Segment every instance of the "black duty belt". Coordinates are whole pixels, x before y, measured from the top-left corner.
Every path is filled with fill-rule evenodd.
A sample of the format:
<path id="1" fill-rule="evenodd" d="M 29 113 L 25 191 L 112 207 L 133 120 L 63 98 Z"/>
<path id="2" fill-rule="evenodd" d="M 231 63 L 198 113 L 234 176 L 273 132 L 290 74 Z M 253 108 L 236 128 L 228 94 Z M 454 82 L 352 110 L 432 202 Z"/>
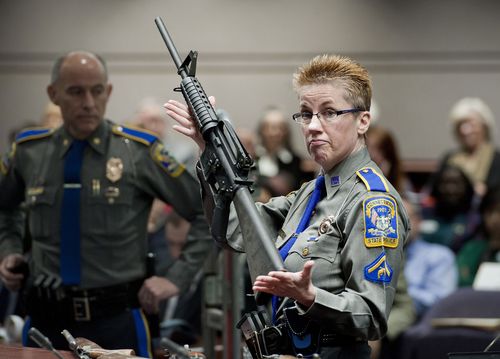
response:
<path id="1" fill-rule="evenodd" d="M 53 288 L 33 286 L 28 295 L 28 307 L 29 311 L 32 316 L 42 318 L 48 315 L 53 319 L 55 314 L 63 320 L 71 320 L 79 322 L 87 322 L 95 319 L 112 316 L 120 313 L 128 309 L 138 308 L 139 304 L 137 294 L 142 284 L 143 280 L 138 280 L 130 282 L 105 287 L 86 289 L 81 289 L 73 287 L 63 287 Z"/>
<path id="2" fill-rule="evenodd" d="M 295 355 L 301 353 L 305 358 L 319 352 L 325 347 L 338 347 L 355 345 L 367 341 L 358 338 L 329 331 L 328 328 L 322 327 L 320 322 L 313 322 L 308 318 L 306 322 L 301 318 L 294 318 L 290 311 L 287 310 L 287 316 L 283 317 L 281 322 L 276 325 L 271 325 L 266 312 L 262 310 L 258 312 L 246 313 L 237 325 L 242 332 L 249 350 L 253 358 L 259 358 L 276 354 L 286 354 Z M 292 326 L 290 319 L 294 321 Z"/>

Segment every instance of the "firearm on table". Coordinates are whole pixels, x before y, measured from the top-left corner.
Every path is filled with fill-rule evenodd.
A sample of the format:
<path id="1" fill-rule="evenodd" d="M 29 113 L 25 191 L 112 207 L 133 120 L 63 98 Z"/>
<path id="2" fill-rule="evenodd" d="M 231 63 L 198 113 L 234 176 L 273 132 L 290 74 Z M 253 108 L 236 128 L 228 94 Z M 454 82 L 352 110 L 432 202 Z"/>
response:
<path id="1" fill-rule="evenodd" d="M 206 143 L 206 147 L 200 159 L 202 169 L 205 177 L 214 195 L 215 203 L 211 226 L 212 235 L 219 244 L 227 247 L 226 234 L 229 214 L 230 202 L 234 201 L 243 237 L 245 241 L 245 250 L 252 281 L 259 275 L 266 274 L 270 271 L 283 270 L 283 263 L 270 235 L 259 214 L 250 193 L 252 182 L 247 178 L 253 162 L 228 121 L 219 119 L 201 85 L 195 76 L 197 57 L 197 51 L 191 51 L 182 63 L 179 55 L 161 18 L 157 17 L 155 22 L 159 30 L 182 79 L 180 87 L 174 90 L 182 92 L 183 96 L 198 124 L 202 135 Z"/>
<path id="2" fill-rule="evenodd" d="M 61 333 L 66 339 L 68 343 L 70 350 L 72 350 L 76 357 L 80 359 L 88 359 L 111 358 L 141 358 L 135 356 L 134 350 L 130 349 L 124 349 L 110 350 L 104 349 L 92 342 L 86 339 L 80 338 L 76 339 L 71 335 L 69 331 L 65 329 Z"/>
<path id="3" fill-rule="evenodd" d="M 54 348 L 49 338 L 42 334 L 37 328 L 33 327 L 31 327 L 28 332 L 28 336 L 39 346 L 42 348 L 46 349 L 53 353 L 56 357 L 60 359 L 64 359 L 62 355 Z"/>
<path id="4" fill-rule="evenodd" d="M 82 346 L 78 345 L 75 338 L 70 334 L 68 330 L 64 329 L 61 334 L 63 335 L 68 342 L 69 348 L 79 359 L 91 359 L 90 354 L 85 350 L 84 350 Z"/>

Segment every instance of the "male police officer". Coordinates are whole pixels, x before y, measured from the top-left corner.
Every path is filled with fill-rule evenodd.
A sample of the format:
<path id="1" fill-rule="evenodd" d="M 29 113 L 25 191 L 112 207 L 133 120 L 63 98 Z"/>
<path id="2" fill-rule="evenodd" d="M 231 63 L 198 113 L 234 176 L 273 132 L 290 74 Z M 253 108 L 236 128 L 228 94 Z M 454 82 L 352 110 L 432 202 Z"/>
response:
<path id="1" fill-rule="evenodd" d="M 202 213 L 197 181 L 164 148 L 162 143 L 151 133 L 117 125 L 103 118 L 112 87 L 108 80 L 105 62 L 96 54 L 76 50 L 63 56 L 54 65 L 51 82 L 47 89 L 50 99 L 61 108 L 64 124 L 60 129 L 33 129 L 20 132 L 8 160 L 2 164 L 0 178 L 0 278 L 10 290 L 19 289 L 24 276 L 15 270 L 23 261 L 21 244 L 23 223 L 19 205 L 24 201 L 29 214 L 29 226 L 32 239 L 31 270 L 28 300 L 31 323 L 48 336 L 56 347 L 68 348 L 60 331 L 67 328 L 73 335 L 88 338 L 106 348 L 135 348 L 138 355 L 148 356 L 147 331 L 140 306 L 150 313 L 157 310 L 159 301 L 179 293 L 188 287 L 197 270 L 201 267 L 207 248 L 211 245 L 208 227 Z M 151 203 L 155 197 L 171 204 L 180 215 L 191 222 L 190 236 L 181 256 L 169 269 L 166 277 L 151 277 L 145 281 L 147 244 L 146 226 Z"/>

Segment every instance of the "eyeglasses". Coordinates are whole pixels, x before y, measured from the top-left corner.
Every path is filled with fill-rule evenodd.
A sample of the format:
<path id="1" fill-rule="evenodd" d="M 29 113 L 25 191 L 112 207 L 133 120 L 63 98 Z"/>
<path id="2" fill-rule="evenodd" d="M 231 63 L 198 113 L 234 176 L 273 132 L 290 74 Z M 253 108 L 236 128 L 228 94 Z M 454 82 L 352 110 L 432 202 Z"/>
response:
<path id="1" fill-rule="evenodd" d="M 307 112 L 307 111 L 296 113 L 292 116 L 293 120 L 300 124 L 307 125 L 311 123 L 313 116 L 317 116 L 319 120 L 326 122 L 331 122 L 338 116 L 348 113 L 352 113 L 364 111 L 360 109 L 349 109 L 337 111 L 330 109 L 316 113 Z"/>

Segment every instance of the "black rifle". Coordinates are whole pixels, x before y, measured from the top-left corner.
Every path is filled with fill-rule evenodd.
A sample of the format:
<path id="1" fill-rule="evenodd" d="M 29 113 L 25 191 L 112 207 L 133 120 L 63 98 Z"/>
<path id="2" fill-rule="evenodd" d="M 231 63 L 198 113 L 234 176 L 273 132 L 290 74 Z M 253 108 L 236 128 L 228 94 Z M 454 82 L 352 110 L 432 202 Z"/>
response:
<path id="1" fill-rule="evenodd" d="M 237 136 L 231 124 L 227 121 L 219 119 L 201 85 L 195 76 L 197 57 L 197 51 L 191 51 L 182 63 L 179 55 L 161 18 L 157 17 L 155 22 L 168 49 L 182 80 L 179 88 L 173 90 L 182 92 L 184 98 L 199 126 L 202 135 L 206 143 L 206 147 L 201 157 L 201 166 L 205 177 L 215 197 L 215 206 L 211 226 L 211 232 L 214 239 L 220 244 L 227 247 L 226 236 L 230 205 L 231 201 L 234 201 L 239 223 L 245 243 L 245 251 L 252 281 L 259 275 L 266 274 L 270 271 L 284 270 L 283 263 L 269 232 L 262 220 L 256 208 L 250 193 L 252 182 L 247 178 L 253 162 Z M 264 301 L 262 297 L 255 297 L 258 304 Z"/>

